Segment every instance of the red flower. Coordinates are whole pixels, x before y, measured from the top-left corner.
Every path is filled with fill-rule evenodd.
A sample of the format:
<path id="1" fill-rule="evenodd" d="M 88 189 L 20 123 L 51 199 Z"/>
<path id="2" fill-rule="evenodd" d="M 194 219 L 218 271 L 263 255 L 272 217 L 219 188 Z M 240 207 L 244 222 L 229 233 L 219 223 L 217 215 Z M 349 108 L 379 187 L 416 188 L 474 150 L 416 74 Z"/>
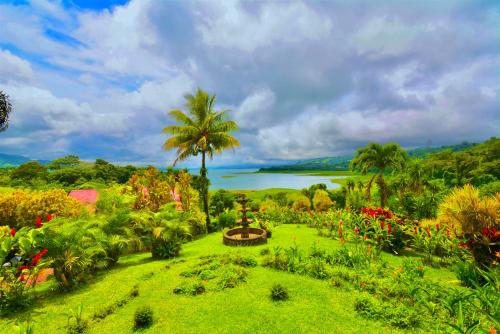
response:
<path id="1" fill-rule="evenodd" d="M 342 228 L 344 223 L 343 224 L 343 220 L 341 218 L 340 221 L 340 228 Z"/>
<path id="2" fill-rule="evenodd" d="M 384 221 L 380 221 L 380 227 L 383 231 L 384 230 L 385 224 L 385 222 Z"/>
<path id="3" fill-rule="evenodd" d="M 447 238 L 450 238 L 450 234 L 451 234 L 449 229 L 446 229 L 446 234 Z"/>
<path id="4" fill-rule="evenodd" d="M 35 227 L 38 228 L 42 227 L 42 219 L 39 217 L 37 217 L 36 220 Z"/>
<path id="5" fill-rule="evenodd" d="M 392 230 L 392 226 L 389 222 L 387 226 L 388 234 L 391 234 Z"/>
<path id="6" fill-rule="evenodd" d="M 440 224 L 436 224 L 436 229 L 439 233 L 440 229 Z"/>
<path id="7" fill-rule="evenodd" d="M 425 230 L 429 238 L 431 237 L 431 233 L 429 227 L 426 227 Z"/>
<path id="8" fill-rule="evenodd" d="M 54 217 L 50 214 L 48 214 L 47 217 L 47 222 L 50 222 L 53 218 Z"/>
<path id="9" fill-rule="evenodd" d="M 359 230 L 357 226 L 354 228 L 354 232 L 357 236 L 359 234 Z"/>
<path id="10" fill-rule="evenodd" d="M 21 282 L 24 282 L 25 278 L 24 274 L 23 276 L 22 274 L 19 279 L 20 279 Z"/>
<path id="11" fill-rule="evenodd" d="M 14 237 L 16 233 L 16 232 L 15 228 L 11 228 L 10 231 L 11 236 Z"/>
<path id="12" fill-rule="evenodd" d="M 36 266 L 43 256 L 47 253 L 47 249 L 44 249 L 33 257 L 32 262 L 31 261 L 32 266 Z"/>
<path id="13" fill-rule="evenodd" d="M 366 233 L 363 237 L 363 240 L 366 241 L 367 240 L 367 236 Z"/>

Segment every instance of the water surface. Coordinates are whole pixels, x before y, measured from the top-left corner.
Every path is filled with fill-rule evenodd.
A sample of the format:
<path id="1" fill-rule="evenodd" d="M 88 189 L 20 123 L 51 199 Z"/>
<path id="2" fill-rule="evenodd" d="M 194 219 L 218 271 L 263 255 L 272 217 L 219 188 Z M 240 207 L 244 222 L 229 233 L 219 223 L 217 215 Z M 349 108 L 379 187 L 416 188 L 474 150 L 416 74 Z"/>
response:
<path id="1" fill-rule="evenodd" d="M 340 188 L 340 185 L 330 181 L 334 179 L 344 178 L 344 176 L 325 176 L 303 175 L 284 173 L 254 173 L 257 169 L 209 169 L 208 176 L 211 182 L 210 189 L 250 190 L 266 189 L 271 188 L 281 188 L 302 189 L 310 186 L 314 184 L 323 183 L 330 189 Z M 191 170 L 192 173 L 198 173 L 198 170 Z"/>

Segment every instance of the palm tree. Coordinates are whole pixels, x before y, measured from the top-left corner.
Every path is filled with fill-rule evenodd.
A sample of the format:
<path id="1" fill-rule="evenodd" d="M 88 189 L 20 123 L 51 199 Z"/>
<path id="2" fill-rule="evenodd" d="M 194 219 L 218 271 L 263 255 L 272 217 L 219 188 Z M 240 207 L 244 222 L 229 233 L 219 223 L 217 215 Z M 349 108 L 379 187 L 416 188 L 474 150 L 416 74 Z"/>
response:
<path id="1" fill-rule="evenodd" d="M 216 97 L 198 88 L 195 95 L 189 94 L 185 95 L 187 113 L 177 109 L 169 111 L 169 115 L 182 125 L 172 125 L 163 129 L 163 133 L 170 135 L 163 145 L 164 150 L 177 149 L 174 165 L 179 162 L 184 160 L 189 157 L 201 154 L 202 164 L 200 171 L 201 181 L 201 196 L 203 201 L 206 218 L 207 228 L 209 227 L 210 223 L 208 199 L 208 182 L 206 164 L 206 157 L 213 158 L 213 153 L 222 153 L 223 149 L 234 148 L 240 145 L 239 141 L 228 133 L 238 130 L 236 123 L 226 119 L 229 110 L 217 111 L 213 111 Z"/>
<path id="2" fill-rule="evenodd" d="M 380 201 L 381 207 L 385 207 L 387 203 L 387 198 L 388 190 L 384 178 L 385 171 L 389 168 L 396 169 L 402 168 L 408 158 L 406 152 L 401 148 L 399 144 L 391 143 L 383 145 L 375 143 L 369 143 L 371 144 L 357 150 L 355 158 L 351 161 L 351 168 L 354 170 L 359 170 L 362 174 L 366 174 L 370 169 L 377 169 L 377 184 L 379 188 L 380 196 Z"/>
<path id="3" fill-rule="evenodd" d="M 12 110 L 12 106 L 10 101 L 9 96 L 2 91 L 0 89 L 0 132 L 2 132 L 6 130 L 8 126 L 9 118 L 9 116 Z"/>

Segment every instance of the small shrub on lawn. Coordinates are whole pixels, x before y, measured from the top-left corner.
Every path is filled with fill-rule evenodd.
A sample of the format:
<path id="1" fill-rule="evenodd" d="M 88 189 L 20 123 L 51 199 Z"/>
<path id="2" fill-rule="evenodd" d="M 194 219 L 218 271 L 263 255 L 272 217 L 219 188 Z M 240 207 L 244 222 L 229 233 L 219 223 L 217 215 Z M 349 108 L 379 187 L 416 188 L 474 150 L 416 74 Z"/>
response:
<path id="1" fill-rule="evenodd" d="M 195 282 L 191 287 L 190 291 L 192 295 L 199 295 L 205 293 L 206 290 L 204 284 L 200 282 Z"/>
<path id="2" fill-rule="evenodd" d="M 132 289 L 129 294 L 130 294 L 130 297 L 134 298 L 138 296 L 139 296 L 139 289 L 138 285 L 135 285 Z"/>
<path id="3" fill-rule="evenodd" d="M 338 277 L 333 277 L 331 280 L 331 285 L 334 287 L 338 287 L 336 288 L 342 287 L 343 284 L 341 279 L 337 278 Z"/>
<path id="4" fill-rule="evenodd" d="M 221 290 L 228 288 L 235 288 L 240 282 L 244 282 L 247 275 L 247 272 L 243 268 L 231 265 L 226 267 L 221 274 L 217 282 L 218 289 Z"/>
<path id="5" fill-rule="evenodd" d="M 271 299 L 274 301 L 281 301 L 288 300 L 289 298 L 289 296 L 288 289 L 280 284 L 274 284 L 271 289 Z"/>
<path id="6" fill-rule="evenodd" d="M 150 306 L 145 306 L 136 310 L 134 318 L 134 328 L 138 329 L 141 328 L 146 328 L 151 326 L 153 322 L 153 311 Z"/>
<path id="7" fill-rule="evenodd" d="M 232 263 L 245 267 L 256 267 L 257 265 L 257 260 L 252 256 L 244 255 L 246 256 L 239 255 L 235 255 L 232 259 Z"/>

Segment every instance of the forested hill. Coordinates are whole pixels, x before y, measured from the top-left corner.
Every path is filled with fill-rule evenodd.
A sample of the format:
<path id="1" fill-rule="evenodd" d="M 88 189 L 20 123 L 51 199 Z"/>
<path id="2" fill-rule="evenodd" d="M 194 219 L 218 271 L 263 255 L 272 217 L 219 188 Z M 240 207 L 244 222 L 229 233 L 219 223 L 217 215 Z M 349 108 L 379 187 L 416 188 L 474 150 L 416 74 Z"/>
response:
<path id="1" fill-rule="evenodd" d="M 7 167 L 15 167 L 32 160 L 32 159 L 23 156 L 15 155 L 0 153 L 0 168 Z M 48 162 L 50 161 L 38 161 L 43 164 Z"/>
<path id="2" fill-rule="evenodd" d="M 348 170 L 350 162 L 354 156 L 354 154 L 350 155 L 335 157 L 328 157 L 311 159 L 299 161 L 295 163 L 283 165 L 266 167 L 258 169 L 261 172 L 288 171 L 328 170 Z M 412 157 L 424 157 L 432 153 L 441 151 L 450 150 L 454 152 L 464 150 L 479 145 L 476 143 L 462 142 L 462 143 L 454 145 L 435 147 L 430 147 L 418 148 L 407 150 L 408 154 Z"/>

